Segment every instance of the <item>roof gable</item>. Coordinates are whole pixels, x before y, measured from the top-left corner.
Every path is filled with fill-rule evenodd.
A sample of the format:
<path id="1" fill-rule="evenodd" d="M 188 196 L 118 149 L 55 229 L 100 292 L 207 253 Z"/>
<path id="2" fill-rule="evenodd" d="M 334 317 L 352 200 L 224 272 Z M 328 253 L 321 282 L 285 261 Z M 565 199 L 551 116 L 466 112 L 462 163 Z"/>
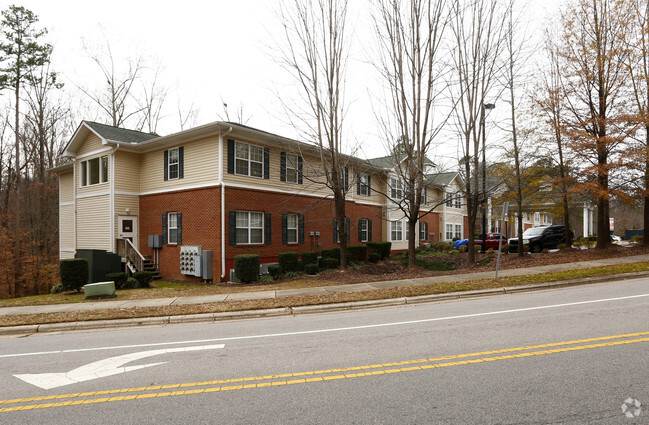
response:
<path id="1" fill-rule="evenodd" d="M 63 151 L 63 157 L 74 157 L 82 144 L 91 132 L 101 139 L 103 145 L 107 145 L 109 142 L 114 143 L 124 143 L 134 145 L 160 137 L 159 135 L 115 127 L 90 121 L 82 121 Z"/>

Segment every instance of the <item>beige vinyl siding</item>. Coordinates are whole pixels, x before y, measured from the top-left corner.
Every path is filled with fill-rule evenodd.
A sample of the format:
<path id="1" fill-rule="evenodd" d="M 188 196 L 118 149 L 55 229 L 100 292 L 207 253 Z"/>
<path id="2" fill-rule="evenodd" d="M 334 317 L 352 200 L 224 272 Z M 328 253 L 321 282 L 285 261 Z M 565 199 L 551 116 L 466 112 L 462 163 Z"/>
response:
<path id="1" fill-rule="evenodd" d="M 61 251 L 59 254 L 59 259 L 63 260 L 64 259 L 71 259 L 75 258 L 75 253 L 73 252 L 65 252 Z"/>
<path id="2" fill-rule="evenodd" d="M 103 145 L 101 140 L 98 136 L 91 132 L 81 144 L 79 148 L 76 153 L 77 157 L 88 153 L 107 148 L 107 146 Z"/>
<path id="3" fill-rule="evenodd" d="M 115 191 L 124 192 L 139 193 L 140 189 L 140 162 L 141 156 L 138 154 L 121 151 L 117 150 L 114 155 L 115 184 L 114 185 Z"/>
<path id="4" fill-rule="evenodd" d="M 108 178 L 106 182 L 92 185 L 81 186 L 81 163 L 82 161 L 78 160 L 75 162 L 77 183 L 77 197 L 87 195 L 98 194 L 100 193 L 105 194 L 109 193 L 110 189 L 110 181 L 112 177 L 111 170 L 111 162 L 112 158 L 108 152 L 89 157 L 83 159 L 83 161 L 95 158 L 104 156 L 108 156 Z"/>
<path id="5" fill-rule="evenodd" d="M 197 141 L 193 141 L 173 147 L 184 146 L 183 159 L 184 178 L 164 181 L 164 151 L 170 148 L 144 154 L 141 161 L 140 176 L 140 193 L 146 193 L 177 189 L 186 187 L 205 186 L 218 184 L 218 137 L 211 137 Z"/>
<path id="6" fill-rule="evenodd" d="M 77 249 L 99 249 L 110 250 L 111 246 L 110 239 L 110 199 L 109 195 L 103 195 L 77 199 Z"/>
<path id="7" fill-rule="evenodd" d="M 67 203 L 74 202 L 74 186 L 73 188 L 74 177 L 72 172 L 70 172 L 59 175 L 59 197 L 61 203 Z"/>
<path id="8" fill-rule="evenodd" d="M 115 194 L 114 199 L 115 212 L 114 217 L 114 224 L 116 239 L 118 236 L 120 231 L 119 226 L 119 216 L 139 216 L 139 196 L 125 195 Z M 138 239 L 136 233 L 136 238 L 135 242 L 137 247 Z M 126 213 L 126 209 L 129 209 L 129 214 Z"/>
<path id="9" fill-rule="evenodd" d="M 61 258 L 66 253 L 62 250 L 73 250 L 75 246 L 74 243 L 74 205 L 60 205 L 59 210 L 60 217 L 59 240 L 59 248 L 61 251 Z M 72 257 L 75 253 L 71 253 Z"/>

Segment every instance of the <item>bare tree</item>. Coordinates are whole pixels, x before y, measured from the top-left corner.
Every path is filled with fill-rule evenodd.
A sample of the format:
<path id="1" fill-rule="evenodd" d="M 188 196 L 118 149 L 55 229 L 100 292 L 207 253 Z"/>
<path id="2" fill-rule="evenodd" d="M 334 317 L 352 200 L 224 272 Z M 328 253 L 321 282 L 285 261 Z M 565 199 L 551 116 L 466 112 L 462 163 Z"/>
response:
<path id="1" fill-rule="evenodd" d="M 468 220 L 468 261 L 472 264 L 475 260 L 474 238 L 479 205 L 486 201 L 486 195 L 481 189 L 479 184 L 482 180 L 478 172 L 480 168 L 480 139 L 485 137 L 485 110 L 494 105 L 486 103 L 489 97 L 493 96 L 505 62 L 500 58 L 500 53 L 506 50 L 507 18 L 506 12 L 497 0 L 473 0 L 467 1 L 453 0 L 451 10 L 453 40 L 455 44 L 455 52 L 453 56 L 453 71 L 455 79 L 455 89 L 452 95 L 456 104 L 455 113 L 457 129 L 461 139 L 461 155 L 460 164 L 463 168 Z"/>
<path id="2" fill-rule="evenodd" d="M 235 122 L 243 125 L 247 124 L 252 117 L 245 113 L 243 103 L 239 103 L 238 107 L 235 108 L 234 115 L 231 119 L 230 114 L 229 104 L 221 97 L 220 99 L 223 110 L 223 115 L 217 114 L 220 120 L 224 120 L 228 122 Z"/>
<path id="3" fill-rule="evenodd" d="M 345 112 L 344 93 L 346 64 L 348 56 L 347 31 L 346 23 L 347 15 L 347 0 L 285 0 L 280 7 L 279 13 L 286 45 L 281 60 L 284 67 L 297 81 L 305 103 L 302 108 L 296 104 L 286 105 L 291 120 L 300 131 L 305 139 L 317 147 L 321 169 L 324 174 L 324 183 L 332 193 L 340 243 L 340 260 L 341 268 L 345 269 L 347 265 L 347 236 L 345 208 L 346 192 L 349 186 L 345 184 L 344 171 L 347 158 L 343 153 L 344 145 L 343 124 Z"/>
<path id="4" fill-rule="evenodd" d="M 389 99 L 386 114 L 380 121 L 387 142 L 393 155 L 397 177 L 403 184 L 403 198 L 393 200 L 390 193 L 385 194 L 403 213 L 408 222 L 408 255 L 410 268 L 415 265 L 415 251 L 416 245 L 415 228 L 420 216 L 422 196 L 430 166 L 427 156 L 430 149 L 446 120 L 435 122 L 443 91 L 446 87 L 442 54 L 442 43 L 448 22 L 448 9 L 445 0 L 379 0 L 374 18 L 374 23 L 379 42 L 381 58 L 378 68 L 389 89 Z"/>
<path id="5" fill-rule="evenodd" d="M 161 71 L 160 66 L 153 70 L 154 74 L 150 82 L 142 82 L 142 94 L 136 98 L 136 102 L 141 112 L 139 115 L 139 122 L 137 126 L 138 129 L 143 129 L 152 134 L 156 133 L 158 124 L 163 117 L 162 112 L 168 92 L 167 87 L 161 87 L 158 79 Z"/>

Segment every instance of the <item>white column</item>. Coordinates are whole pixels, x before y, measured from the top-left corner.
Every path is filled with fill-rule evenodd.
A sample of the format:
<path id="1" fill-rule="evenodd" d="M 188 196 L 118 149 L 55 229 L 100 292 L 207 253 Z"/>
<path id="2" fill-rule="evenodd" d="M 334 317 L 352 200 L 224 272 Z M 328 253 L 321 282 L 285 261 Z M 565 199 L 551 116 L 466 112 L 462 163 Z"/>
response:
<path id="1" fill-rule="evenodd" d="M 586 204 L 584 204 L 583 211 L 583 236 L 585 237 L 589 235 L 589 226 L 590 218 L 589 214 L 590 212 Z"/>

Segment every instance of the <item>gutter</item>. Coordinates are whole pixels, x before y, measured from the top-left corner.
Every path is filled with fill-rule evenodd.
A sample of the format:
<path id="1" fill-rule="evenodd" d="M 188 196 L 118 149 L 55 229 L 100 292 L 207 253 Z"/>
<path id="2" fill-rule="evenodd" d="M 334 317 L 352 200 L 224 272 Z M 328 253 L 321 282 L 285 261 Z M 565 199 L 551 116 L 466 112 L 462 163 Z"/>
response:
<path id="1" fill-rule="evenodd" d="M 223 138 L 233 131 L 233 127 L 231 125 L 225 133 L 219 133 L 219 166 L 218 170 L 219 178 L 219 182 L 221 189 L 221 200 L 220 205 L 221 209 L 220 213 L 221 217 L 221 278 L 225 279 L 226 275 L 225 258 L 225 187 L 223 179 L 224 175 L 223 168 L 224 158 L 223 154 L 224 150 L 223 145 Z"/>

